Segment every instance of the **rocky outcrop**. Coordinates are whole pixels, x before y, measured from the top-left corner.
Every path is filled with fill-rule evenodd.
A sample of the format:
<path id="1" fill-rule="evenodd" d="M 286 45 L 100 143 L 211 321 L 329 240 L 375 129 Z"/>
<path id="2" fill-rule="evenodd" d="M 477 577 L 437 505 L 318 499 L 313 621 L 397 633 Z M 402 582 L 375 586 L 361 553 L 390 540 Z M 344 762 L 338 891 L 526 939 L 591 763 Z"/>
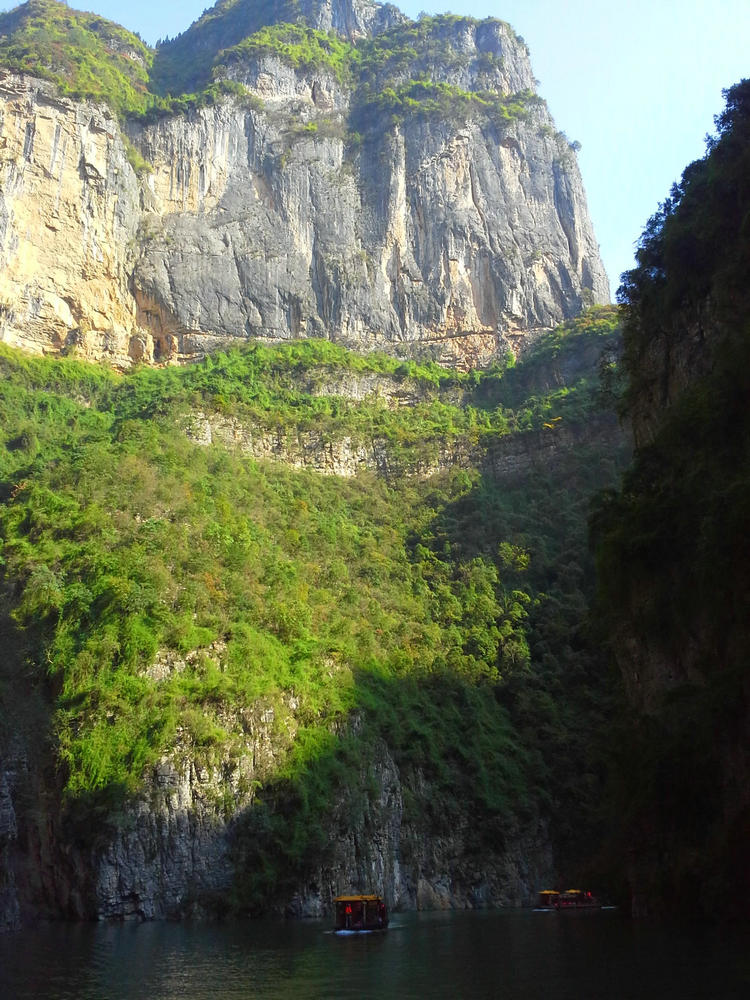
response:
<path id="1" fill-rule="evenodd" d="M 155 53 L 156 77 L 161 78 L 160 63 L 183 63 L 180 76 L 200 77 L 203 69 L 189 64 L 197 52 L 213 55 L 236 46 L 246 37 L 265 26 L 283 23 L 303 23 L 323 32 L 333 31 L 350 41 L 379 34 L 409 19 L 390 3 L 381 4 L 372 0 L 276 0 L 272 3 L 257 4 L 257 0 L 234 0 L 233 4 L 218 4 L 205 10 L 202 16 L 182 34 L 160 46 Z M 198 88 L 186 87 L 190 91 Z"/>
<path id="2" fill-rule="evenodd" d="M 483 465 L 486 474 L 502 480 L 512 480 L 553 468 L 567 457 L 588 448 L 599 448 L 613 455 L 621 449 L 624 453 L 628 448 L 628 439 L 613 414 L 605 413 L 591 418 L 585 425 L 556 423 L 546 425 L 540 430 L 494 438 L 487 444 Z"/>
<path id="3" fill-rule="evenodd" d="M 503 845 L 481 853 L 482 863 L 473 862 L 470 846 L 475 840 L 476 829 L 471 816 L 463 814 L 448 832 L 437 832 L 416 821 L 404 807 L 405 795 L 425 804 L 434 792 L 420 771 L 402 776 L 386 745 L 381 741 L 368 765 L 362 768 L 360 787 L 373 789 L 354 806 L 350 797 L 343 797 L 334 808 L 331 827 L 331 848 L 323 864 L 310 873 L 284 908 L 286 913 L 297 916 L 321 916 L 330 912 L 330 901 L 339 893 L 350 891 L 369 891 L 372 886 L 380 886 L 389 906 L 398 909 L 458 909 L 529 905 L 535 897 L 535 889 L 554 868 L 548 835 L 542 825 L 512 831 Z"/>
<path id="4" fill-rule="evenodd" d="M 316 430 L 302 431 L 298 428 L 269 428 L 251 424 L 242 419 L 197 411 L 185 419 L 184 430 L 190 440 L 203 445 L 219 444 L 239 451 L 256 459 L 270 459 L 295 468 L 348 478 L 366 470 L 374 472 L 386 479 L 404 476 L 424 479 L 449 469 L 479 467 L 486 474 L 498 479 L 513 479 L 527 475 L 534 470 L 549 468 L 574 450 L 598 444 L 610 444 L 614 448 L 625 446 L 626 437 L 613 415 L 608 414 L 584 426 L 551 424 L 541 430 L 505 436 L 487 434 L 481 443 L 466 437 L 436 440 L 431 449 L 423 442 L 410 454 L 401 447 L 397 450 L 385 436 L 359 440 L 348 435 L 342 437 Z"/>
<path id="5" fill-rule="evenodd" d="M 286 761 L 305 718 L 298 698 L 289 692 L 274 698 L 264 697 L 243 708 L 227 702 L 206 704 L 190 722 L 179 727 L 168 751 L 144 772 L 141 789 L 117 803 L 108 797 L 97 810 L 94 800 L 77 807 L 74 798 L 62 803 L 52 767 L 29 717 L 10 738 L 16 750 L 0 759 L 0 932 L 40 919 L 127 920 L 210 918 L 253 906 L 244 887 L 249 876 L 262 869 L 256 854 L 269 829 L 256 816 L 259 800 L 273 801 L 275 776 Z M 283 875 L 263 900 L 262 910 L 298 916 L 328 915 L 333 897 L 343 891 L 379 889 L 394 909 L 466 908 L 528 905 L 538 884 L 549 878 L 554 864 L 548 831 L 538 817 L 519 826 L 508 820 L 497 843 L 477 845 L 480 830 L 472 816 L 453 806 L 451 823 L 436 826 L 428 805 L 441 797 L 421 768 L 399 764 L 385 740 L 365 737 L 357 712 L 338 722 L 334 737 L 362 739 L 363 754 L 356 778 L 338 786 L 322 819 L 325 850 L 311 853 L 301 869 Z M 164 648 L 142 672 L 155 687 L 194 665 L 198 656 L 226 670 L 227 644 L 217 640 L 204 650 L 183 655 Z"/>
<path id="6" fill-rule="evenodd" d="M 80 895 L 84 908 L 78 915 L 100 919 L 140 919 L 217 916 L 232 902 L 242 907 L 237 888 L 246 869 L 247 829 L 251 830 L 255 789 L 261 787 L 283 750 L 272 733 L 275 710 L 268 706 L 246 724 L 243 750 L 215 765 L 196 764 L 194 749 L 186 745 L 154 768 L 144 793 L 122 813 L 116 826 L 110 827 L 106 846 L 92 850 L 79 870 L 91 872 L 89 896 Z M 467 847 L 475 834 L 471 817 L 466 815 L 447 834 L 437 835 L 404 808 L 405 794 L 427 802 L 432 790 L 422 776 L 416 775 L 416 787 L 402 774 L 383 742 L 362 768 L 358 787 L 343 791 L 327 820 L 328 841 L 323 859 L 303 872 L 292 892 L 277 891 L 270 906 L 278 912 L 295 916 L 325 916 L 335 895 L 358 887 L 364 892 L 376 885 L 394 909 L 468 908 L 529 905 L 536 887 L 553 870 L 551 849 L 544 828 L 519 830 L 494 852 L 484 852 L 479 865 Z"/>
<path id="7" fill-rule="evenodd" d="M 83 911 L 75 916 L 101 919 L 154 919 L 214 915 L 222 898 L 227 896 L 232 885 L 233 871 L 229 855 L 226 818 L 223 809 L 230 798 L 234 801 L 242 768 L 214 770 L 196 763 L 194 749 L 189 745 L 181 747 L 154 768 L 147 779 L 145 791 L 120 815 L 119 822 L 99 831 L 105 846 L 94 848 L 86 860 L 86 868 L 91 874 L 90 895 L 82 897 Z"/>
<path id="8" fill-rule="evenodd" d="M 436 39 L 454 54 L 441 65 L 429 52 L 403 68 L 404 81 L 422 72 L 459 94 L 482 88 L 499 99 L 523 91 L 512 113 L 492 115 L 474 105 L 446 116 L 413 111 L 396 115 L 368 104 L 356 87 L 325 68 L 296 67 L 269 53 L 230 64 L 225 73 L 248 88 L 248 98 L 229 97 L 200 109 L 122 128 L 105 108 L 61 98 L 41 81 L 5 74 L 0 81 L 0 260 L 0 339 L 37 351 L 77 353 L 124 366 L 137 362 L 178 362 L 242 340 L 323 337 L 360 349 L 429 357 L 466 369 L 523 347 L 535 334 L 610 296 L 588 215 L 574 153 L 541 104 L 530 97 L 534 82 L 525 47 L 503 22 L 461 21 L 436 26 Z M 338 4 L 315 5 L 319 22 L 354 38 L 372 27 L 366 16 L 342 15 Z M 373 17 L 384 18 L 390 9 L 372 6 Z"/>
<path id="9" fill-rule="evenodd" d="M 22 906 L 32 918 L 47 914 L 71 919 L 122 920 L 210 918 L 245 905 L 240 887 L 250 868 L 247 853 L 255 848 L 258 834 L 253 822 L 256 797 L 284 758 L 297 727 L 295 698 L 287 698 L 283 704 L 259 703 L 241 711 L 226 705 L 207 715 L 208 724 L 225 726 L 234 736 L 227 750 L 208 755 L 186 730 L 179 731 L 173 750 L 145 774 L 142 791 L 96 826 L 77 827 L 74 818 L 57 809 L 48 815 L 22 814 L 19 821 L 34 858 L 9 857 L 5 845 L 17 835 L 16 817 L 4 777 L 0 785 L 0 914 L 2 931 L 19 927 Z M 542 824 L 508 832 L 503 844 L 479 856 L 471 849 L 477 826 L 466 814 L 447 831 L 436 833 L 427 820 L 405 807 L 405 799 L 425 805 L 434 793 L 422 772 L 402 773 L 385 743 L 380 740 L 362 765 L 359 782 L 340 791 L 326 818 L 327 846 L 322 857 L 299 873 L 291 889 L 279 888 L 265 907 L 290 916 L 323 916 L 329 913 L 332 898 L 340 892 L 377 886 L 394 909 L 466 908 L 529 905 L 537 885 L 550 876 L 553 864 L 549 839 Z"/>
<path id="10" fill-rule="evenodd" d="M 426 478 L 446 469 L 468 467 L 479 458 L 480 450 L 478 446 L 462 438 L 435 441 L 432 449 L 426 448 L 424 441 L 412 456 L 397 452 L 386 438 L 374 437 L 358 440 L 348 435 L 341 437 L 317 430 L 275 429 L 252 425 L 240 419 L 197 411 L 188 418 L 185 425 L 185 432 L 190 439 L 202 445 L 217 444 L 236 449 L 254 458 L 278 461 L 297 469 L 308 469 L 326 475 L 333 475 L 349 478 L 365 470 L 374 471 L 386 479 L 403 475 Z"/>
<path id="11" fill-rule="evenodd" d="M 128 161 L 124 140 L 116 120 L 105 107 L 58 97 L 51 84 L 7 73 L 0 75 L 0 339 L 30 350 L 60 353 L 75 347 L 85 356 L 129 364 L 128 346 L 135 323 L 134 303 L 129 288 L 139 221 L 137 179 Z"/>
<path id="12" fill-rule="evenodd" d="M 334 31 L 352 40 L 380 33 L 406 20 L 405 16 L 392 4 L 375 2 L 371 0 L 302 0 L 299 4 L 300 12 L 307 23 L 322 31 Z"/>

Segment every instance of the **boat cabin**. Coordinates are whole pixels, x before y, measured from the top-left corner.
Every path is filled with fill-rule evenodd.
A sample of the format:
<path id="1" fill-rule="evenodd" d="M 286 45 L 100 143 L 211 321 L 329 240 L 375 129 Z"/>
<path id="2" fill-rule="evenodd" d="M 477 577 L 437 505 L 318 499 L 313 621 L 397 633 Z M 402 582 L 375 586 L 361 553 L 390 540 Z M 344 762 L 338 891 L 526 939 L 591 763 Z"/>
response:
<path id="1" fill-rule="evenodd" d="M 342 895 L 334 898 L 335 910 L 335 931 L 371 931 L 386 930 L 388 923 L 388 918 L 386 904 L 381 896 L 372 894 L 362 894 L 358 895 Z"/>

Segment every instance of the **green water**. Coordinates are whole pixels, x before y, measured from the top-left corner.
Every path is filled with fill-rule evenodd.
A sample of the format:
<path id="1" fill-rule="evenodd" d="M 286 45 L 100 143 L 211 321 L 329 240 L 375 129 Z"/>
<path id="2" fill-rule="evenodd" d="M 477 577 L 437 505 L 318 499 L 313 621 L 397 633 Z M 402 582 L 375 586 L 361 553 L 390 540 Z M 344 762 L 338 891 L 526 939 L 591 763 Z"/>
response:
<path id="1" fill-rule="evenodd" d="M 335 937 L 324 922 L 252 922 L 222 925 L 170 924 L 49 926 L 0 938 L 0 997 L 4 1000 L 54 998 L 58 1000 L 183 1000 L 245 998 L 346 998 L 403 1000 L 407 998 L 480 998 L 580 1000 L 750 999 L 750 929 L 682 928 L 655 923 L 633 923 L 615 912 L 572 914 L 490 911 L 395 915 L 387 934 L 352 938 Z"/>

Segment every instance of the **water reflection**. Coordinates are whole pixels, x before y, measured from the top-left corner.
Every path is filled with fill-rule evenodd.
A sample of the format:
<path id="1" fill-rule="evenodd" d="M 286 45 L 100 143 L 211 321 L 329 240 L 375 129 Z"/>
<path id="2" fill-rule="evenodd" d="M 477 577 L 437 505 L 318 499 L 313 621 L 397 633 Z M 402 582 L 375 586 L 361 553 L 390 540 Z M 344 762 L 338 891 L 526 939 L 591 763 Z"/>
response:
<path id="1" fill-rule="evenodd" d="M 688 929 L 650 923 L 632 923 L 615 913 L 566 913 L 497 912 L 395 914 L 388 934 L 338 938 L 322 922 L 253 922 L 214 926 L 195 924 L 57 925 L 0 938 L 0 995 L 5 1000 L 136 1000 L 233 1000 L 237 998 L 316 1000 L 323 998 L 435 998 L 526 1000 L 642 1000 L 730 1000 L 750 997 L 750 963 L 746 930 Z"/>

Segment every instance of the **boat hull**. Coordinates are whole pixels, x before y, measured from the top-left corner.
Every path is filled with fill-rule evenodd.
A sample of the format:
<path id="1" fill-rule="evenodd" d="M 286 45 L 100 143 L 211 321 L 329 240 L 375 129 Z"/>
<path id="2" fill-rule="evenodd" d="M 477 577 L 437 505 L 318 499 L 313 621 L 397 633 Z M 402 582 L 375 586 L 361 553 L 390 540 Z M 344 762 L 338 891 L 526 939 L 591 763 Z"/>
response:
<path id="1" fill-rule="evenodd" d="M 376 934 L 382 934 L 386 932 L 388 928 L 384 927 L 383 928 L 361 929 L 336 929 L 333 933 L 338 936 L 358 936 Z"/>

